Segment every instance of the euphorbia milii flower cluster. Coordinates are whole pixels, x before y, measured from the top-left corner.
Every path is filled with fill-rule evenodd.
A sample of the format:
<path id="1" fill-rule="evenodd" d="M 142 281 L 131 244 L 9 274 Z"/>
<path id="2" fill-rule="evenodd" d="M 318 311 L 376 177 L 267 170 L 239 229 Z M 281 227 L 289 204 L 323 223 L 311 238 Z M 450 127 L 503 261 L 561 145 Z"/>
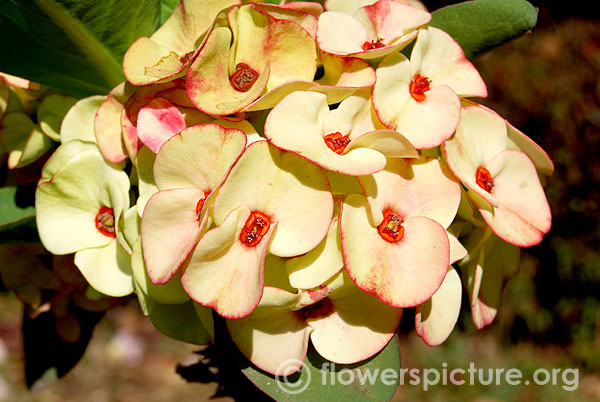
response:
<path id="1" fill-rule="evenodd" d="M 168 323 L 172 315 L 192 313 L 214 340 L 213 318 L 223 317 L 234 343 L 257 367 L 276 375 L 290 375 L 301 366 L 281 366 L 288 359 L 304 360 L 310 341 L 321 356 L 336 363 L 358 363 L 378 353 L 393 337 L 404 309 L 414 307 L 416 331 L 428 345 L 440 344 L 449 336 L 458 318 L 463 288 L 470 296 L 474 323 L 480 328 L 493 321 L 503 281 L 516 273 L 519 247 L 536 245 L 550 228 L 550 212 L 541 182 L 553 172 L 552 162 L 540 147 L 493 111 L 468 98 L 487 96 L 485 83 L 457 43 L 444 31 L 427 25 L 432 16 L 416 1 L 325 2 L 325 10 L 318 3 L 293 2 L 277 5 L 229 0 L 183 0 L 168 21 L 151 37 L 138 39 L 125 55 L 124 70 L 127 80 L 104 97 L 79 100 L 60 134 L 62 144 L 48 162 L 37 190 L 38 224 L 43 245 L 56 254 L 76 253 L 75 262 L 92 287 L 113 297 L 136 291 L 147 313 L 173 336 L 192 342 L 198 339 Z"/>

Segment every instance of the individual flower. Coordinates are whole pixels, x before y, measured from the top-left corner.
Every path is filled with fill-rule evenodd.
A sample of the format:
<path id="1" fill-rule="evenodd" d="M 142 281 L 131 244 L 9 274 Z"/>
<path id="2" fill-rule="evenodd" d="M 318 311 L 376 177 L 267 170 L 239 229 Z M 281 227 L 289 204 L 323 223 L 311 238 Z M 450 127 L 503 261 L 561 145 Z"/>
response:
<path id="1" fill-rule="evenodd" d="M 229 27 L 221 26 L 214 29 L 209 35 L 205 44 L 187 72 L 187 86 L 188 96 L 199 110 L 211 115 L 227 115 L 246 110 L 253 101 L 262 96 L 273 98 L 268 104 L 263 104 L 262 108 L 272 107 L 277 101 L 287 94 L 297 89 L 298 81 L 302 87 L 314 86 L 313 80 L 317 67 L 317 49 L 312 35 L 305 28 L 310 29 L 311 24 L 307 23 L 307 19 L 317 19 L 311 14 L 291 8 L 281 8 L 282 12 L 272 12 L 273 8 L 255 4 L 249 4 L 239 7 L 233 7 L 228 14 Z M 289 17 L 289 14 L 303 17 L 304 24 L 300 25 L 297 18 Z M 277 91 L 276 96 L 270 91 Z"/>
<path id="2" fill-rule="evenodd" d="M 322 93 L 297 91 L 287 96 L 270 112 L 265 123 L 265 136 L 278 148 L 292 152 L 309 160 L 322 167 L 335 172 L 356 176 L 372 174 L 384 168 L 387 161 L 386 157 L 418 157 L 417 152 L 403 136 L 396 132 L 384 129 L 377 129 L 378 122 L 373 120 L 370 97 L 364 90 L 347 98 L 334 110 L 330 110 L 327 104 L 327 97 Z"/>
<path id="3" fill-rule="evenodd" d="M 494 233 L 507 242 L 522 247 L 531 246 L 540 242 L 544 234 L 549 231 L 551 224 L 551 212 L 538 176 L 535 166 L 525 153 L 508 148 L 507 124 L 500 116 L 488 109 L 475 106 L 467 106 L 463 108 L 461 121 L 453 137 L 443 145 L 444 154 L 449 166 L 453 172 L 468 189 L 468 193 L 475 203 L 481 214 Z"/>
<path id="4" fill-rule="evenodd" d="M 133 288 L 129 256 L 130 252 L 121 232 L 123 214 L 129 207 L 129 180 L 126 173 L 104 160 L 95 144 L 71 141 L 60 147 L 47 162 L 36 191 L 36 220 L 41 241 L 46 249 L 56 255 L 75 253 L 74 262 L 90 285 L 98 291 L 109 296 L 123 296 L 132 292 Z"/>
<path id="5" fill-rule="evenodd" d="M 340 236 L 346 269 L 358 287 L 394 307 L 408 307 L 418 305 L 429 299 L 440 286 L 447 272 L 450 260 L 450 246 L 446 229 L 455 217 L 460 201 L 460 188 L 447 169 L 438 160 L 422 157 L 417 160 L 389 159 L 385 169 L 370 176 L 358 177 L 365 195 L 352 194 L 345 198 L 342 208 Z"/>
<path id="6" fill-rule="evenodd" d="M 326 11 L 319 18 L 317 39 L 320 49 L 324 52 L 342 56 L 350 56 L 368 59 L 379 58 L 402 49 L 417 36 L 417 28 L 430 22 L 431 16 L 428 12 L 394 0 L 380 0 L 371 5 L 367 5 L 360 8 L 351 16 L 342 12 Z"/>
<path id="7" fill-rule="evenodd" d="M 359 362 L 374 355 L 384 348 L 394 335 L 401 318 L 402 310 L 391 307 L 381 302 L 374 297 L 363 292 L 354 285 L 344 270 L 317 289 L 306 290 L 296 293 L 276 287 L 266 287 L 260 303 L 250 315 L 244 318 L 233 320 L 227 320 L 227 326 L 233 340 L 243 354 L 259 368 L 274 375 L 287 376 L 297 371 L 306 355 L 309 339 L 319 354 L 324 358 L 333 362 L 346 364 Z M 297 361 L 297 365 L 281 364 L 291 360 Z"/>
<path id="8" fill-rule="evenodd" d="M 486 86 L 476 69 L 466 58 L 460 46 L 447 34 L 441 30 L 431 27 L 420 30 L 409 60 L 401 53 L 394 53 L 386 57 L 379 65 L 376 71 L 377 80 L 373 90 L 373 105 L 381 122 L 390 129 L 396 130 L 406 137 L 417 149 L 431 148 L 439 145 L 453 134 L 460 120 L 461 105 L 459 97 L 476 96 L 483 97 L 487 96 Z"/>
<path id="9" fill-rule="evenodd" d="M 294 154 L 281 151 L 264 140 L 252 143 L 244 151 L 219 190 L 212 207 L 212 216 L 216 227 L 206 232 L 198 242 L 191 256 L 182 267 L 181 280 L 184 288 L 193 300 L 205 306 L 214 308 L 220 315 L 229 318 L 239 318 L 250 314 L 259 302 L 263 291 L 264 261 L 267 251 L 279 257 L 290 257 L 306 253 L 318 245 L 328 232 L 333 213 L 333 200 L 326 177 L 317 166 Z"/>

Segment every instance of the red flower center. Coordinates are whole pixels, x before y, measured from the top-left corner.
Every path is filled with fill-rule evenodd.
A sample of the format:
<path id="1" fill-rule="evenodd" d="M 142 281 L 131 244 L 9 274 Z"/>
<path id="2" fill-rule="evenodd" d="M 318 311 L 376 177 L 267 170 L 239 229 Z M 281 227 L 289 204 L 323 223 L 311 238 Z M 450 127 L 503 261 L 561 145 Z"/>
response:
<path id="1" fill-rule="evenodd" d="M 342 154 L 347 146 L 350 142 L 348 135 L 342 136 L 340 132 L 336 132 L 326 135 L 324 138 L 326 145 L 333 151 L 338 154 Z"/>
<path id="2" fill-rule="evenodd" d="M 375 40 L 363 42 L 362 49 L 365 51 L 380 48 L 385 47 L 385 44 L 383 44 L 383 38 L 378 38 Z"/>
<path id="3" fill-rule="evenodd" d="M 420 102 L 426 99 L 425 92 L 430 90 L 430 85 L 431 81 L 426 77 L 417 74 L 414 78 L 409 85 L 409 90 L 411 95 L 416 101 Z"/>
<path id="4" fill-rule="evenodd" d="M 269 229 L 270 225 L 270 220 L 266 215 L 257 211 L 253 211 L 246 221 L 239 238 L 242 243 L 249 247 L 253 247 L 260 243 L 260 242 Z"/>
<path id="5" fill-rule="evenodd" d="M 206 200 L 210 194 L 212 192 L 209 190 L 204 192 L 204 197 L 200 199 L 197 203 L 196 208 L 196 214 L 198 218 L 199 219 L 200 219 L 202 211 L 202 209 Z"/>
<path id="6" fill-rule="evenodd" d="M 105 206 L 102 206 L 97 214 L 95 218 L 95 225 L 98 230 L 104 235 L 108 237 L 116 237 L 115 230 L 115 224 L 114 213 L 113 209 Z"/>
<path id="7" fill-rule="evenodd" d="M 323 299 L 302 309 L 302 313 L 305 319 L 312 319 L 321 317 L 329 315 L 333 310 L 333 306 L 328 298 L 323 298 Z"/>
<path id="8" fill-rule="evenodd" d="M 384 212 L 384 219 L 378 227 L 378 231 L 381 237 L 385 240 L 391 243 L 400 241 L 403 237 L 405 230 L 402 224 L 404 221 L 397 213 L 392 210 L 388 208 Z"/>
<path id="9" fill-rule="evenodd" d="M 180 57 L 180 61 L 182 64 L 186 64 L 190 59 L 194 53 L 194 51 L 191 51 Z"/>
<path id="10" fill-rule="evenodd" d="M 247 65 L 248 64 L 240 63 L 236 65 L 236 70 L 230 78 L 230 82 L 233 87 L 236 91 L 243 92 L 247 92 L 257 80 L 259 76 L 259 73 Z"/>
<path id="11" fill-rule="evenodd" d="M 479 167 L 476 172 L 476 181 L 477 185 L 486 191 L 490 193 L 494 185 L 494 181 L 490 173 L 487 169 L 483 167 Z"/>

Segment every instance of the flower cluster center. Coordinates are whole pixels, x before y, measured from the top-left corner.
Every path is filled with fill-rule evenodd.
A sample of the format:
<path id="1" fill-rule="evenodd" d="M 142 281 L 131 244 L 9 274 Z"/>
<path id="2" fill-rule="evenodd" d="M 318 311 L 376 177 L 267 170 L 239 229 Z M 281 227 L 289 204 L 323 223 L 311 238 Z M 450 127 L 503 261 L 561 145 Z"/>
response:
<path id="1" fill-rule="evenodd" d="M 344 136 L 339 132 L 335 132 L 327 135 L 324 138 L 326 145 L 333 151 L 338 154 L 342 154 L 347 146 L 351 141 L 348 137 L 348 135 Z"/>
<path id="2" fill-rule="evenodd" d="M 242 243 L 249 247 L 253 247 L 260 243 L 260 242 L 269 229 L 271 223 L 268 217 L 264 214 L 254 210 L 250 215 L 246 221 L 239 238 Z"/>
<path id="3" fill-rule="evenodd" d="M 392 210 L 388 208 L 383 212 L 384 218 L 378 228 L 378 232 L 383 239 L 391 243 L 400 241 L 403 237 L 405 229 L 402 225 L 404 221 L 397 213 Z"/>
<path id="4" fill-rule="evenodd" d="M 477 185 L 486 191 L 490 193 L 494 185 L 494 181 L 490 173 L 487 169 L 483 167 L 479 167 L 476 172 L 476 181 Z"/>
<path id="5" fill-rule="evenodd" d="M 247 65 L 243 63 L 239 63 L 236 67 L 235 71 L 230 78 L 230 82 L 234 89 L 239 92 L 247 92 L 257 80 L 259 76 L 258 72 Z"/>
<path id="6" fill-rule="evenodd" d="M 426 99 L 425 92 L 430 90 L 430 86 L 431 80 L 419 74 L 417 74 L 409 84 L 409 90 L 411 95 L 416 101 L 420 102 Z"/>
<path id="7" fill-rule="evenodd" d="M 115 224 L 114 213 L 113 209 L 105 206 L 102 206 L 97 214 L 95 218 L 95 225 L 98 230 L 104 235 L 108 237 L 116 237 L 115 230 Z"/>

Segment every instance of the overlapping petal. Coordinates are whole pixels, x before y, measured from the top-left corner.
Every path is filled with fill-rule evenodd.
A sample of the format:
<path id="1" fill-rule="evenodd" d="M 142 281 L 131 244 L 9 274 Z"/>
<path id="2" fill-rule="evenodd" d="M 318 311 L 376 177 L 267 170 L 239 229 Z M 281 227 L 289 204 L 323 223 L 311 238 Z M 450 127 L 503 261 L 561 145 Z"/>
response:
<path id="1" fill-rule="evenodd" d="M 208 222 L 209 215 L 205 213 L 212 199 L 210 195 L 217 189 L 244 148 L 246 141 L 246 135 L 238 129 L 228 129 L 215 124 L 205 124 L 191 127 L 174 136 L 163 145 L 154 162 L 154 178 L 159 191 L 150 198 L 144 208 L 141 233 L 144 256 L 149 276 L 154 283 L 164 283 L 170 279 L 188 256 Z"/>
<path id="2" fill-rule="evenodd" d="M 341 272 L 324 285 L 314 290 L 307 290 L 297 294 L 267 286 L 259 306 L 249 316 L 236 320 L 227 320 L 227 326 L 232 338 L 241 351 L 259 368 L 276 375 L 290 375 L 297 371 L 306 355 L 309 337 L 318 353 L 325 358 L 336 363 L 355 363 L 366 359 L 374 355 L 384 348 L 394 334 L 401 318 L 402 310 L 391 307 L 382 303 L 374 297 L 363 292 L 355 286 L 345 272 Z M 282 364 L 291 359 L 297 360 L 298 364 Z"/>
<path id="3" fill-rule="evenodd" d="M 214 204 L 213 215 L 216 224 L 221 225 L 228 213 L 240 205 L 245 205 L 252 211 L 258 211 L 266 215 L 273 222 L 277 222 L 278 227 L 273 236 L 270 252 L 279 256 L 288 257 L 306 253 L 318 245 L 327 233 L 333 213 L 333 200 L 326 176 L 317 166 L 294 154 L 281 151 L 264 140 L 249 144 L 220 189 Z"/>
<path id="4" fill-rule="evenodd" d="M 420 30 L 410 57 L 411 73 L 413 77 L 419 74 L 430 79 L 432 86 L 445 85 L 449 87 L 460 96 L 467 97 L 471 96 L 486 97 L 487 93 L 486 85 L 475 67 L 465 56 L 459 44 L 449 35 L 440 29 L 432 27 L 428 27 Z"/>
<path id="5" fill-rule="evenodd" d="M 417 306 L 415 318 L 415 326 L 417 334 L 424 340 L 427 345 L 436 346 L 444 342 L 448 337 L 454 328 L 459 316 L 462 296 L 462 287 L 460 277 L 454 268 L 450 267 L 440 287 L 429 300 L 422 304 Z"/>
<path id="6" fill-rule="evenodd" d="M 94 127 L 95 117 L 98 110 L 101 105 L 107 98 L 101 95 L 95 95 L 78 100 L 65 115 L 60 126 L 60 141 L 63 143 L 73 140 L 78 140 L 90 142 L 96 142 Z"/>

